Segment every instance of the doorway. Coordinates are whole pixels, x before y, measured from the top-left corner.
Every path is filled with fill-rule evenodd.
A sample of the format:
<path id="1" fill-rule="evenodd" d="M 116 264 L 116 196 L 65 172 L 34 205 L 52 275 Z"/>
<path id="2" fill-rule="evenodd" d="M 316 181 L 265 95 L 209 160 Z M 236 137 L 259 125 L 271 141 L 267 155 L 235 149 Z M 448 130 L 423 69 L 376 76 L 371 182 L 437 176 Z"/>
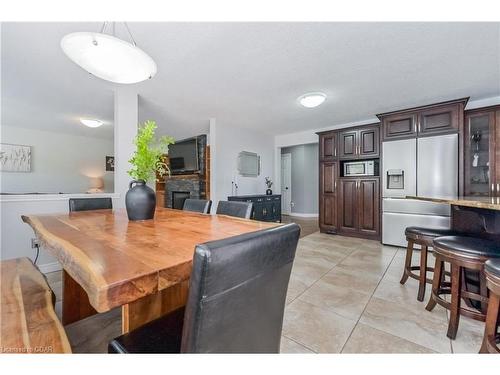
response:
<path id="1" fill-rule="evenodd" d="M 291 174 L 291 160 L 292 158 L 291 153 L 281 154 L 281 184 L 282 206 L 282 214 L 286 215 L 290 215 L 291 211 L 292 196 L 291 191 L 291 181 L 292 183 Z"/>

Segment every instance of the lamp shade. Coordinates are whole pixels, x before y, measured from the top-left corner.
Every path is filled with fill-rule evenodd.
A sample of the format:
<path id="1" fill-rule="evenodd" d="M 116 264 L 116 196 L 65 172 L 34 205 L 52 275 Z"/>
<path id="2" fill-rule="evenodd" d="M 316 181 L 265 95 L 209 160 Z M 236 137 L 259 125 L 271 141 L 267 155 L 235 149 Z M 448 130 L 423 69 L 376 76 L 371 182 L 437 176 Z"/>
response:
<path id="1" fill-rule="evenodd" d="M 102 177 L 94 177 L 90 178 L 90 188 L 93 189 L 100 189 L 104 187 L 104 185 Z"/>
<path id="2" fill-rule="evenodd" d="M 92 32 L 76 32 L 64 36 L 61 41 L 61 47 L 65 54 L 75 63 L 90 73 L 102 79 L 116 83 L 129 84 L 140 82 L 153 77 L 157 71 L 157 66 L 153 59 L 146 53 L 136 46 L 123 40 L 110 35 Z"/>

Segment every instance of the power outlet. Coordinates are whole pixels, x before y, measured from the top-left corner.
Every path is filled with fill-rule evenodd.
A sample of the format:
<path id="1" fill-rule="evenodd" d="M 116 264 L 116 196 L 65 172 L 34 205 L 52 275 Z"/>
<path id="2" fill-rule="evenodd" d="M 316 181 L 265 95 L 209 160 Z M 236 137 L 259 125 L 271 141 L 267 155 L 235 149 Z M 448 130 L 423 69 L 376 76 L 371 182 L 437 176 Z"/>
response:
<path id="1" fill-rule="evenodd" d="M 31 247 L 34 248 L 40 247 L 40 244 L 38 239 L 36 238 L 31 238 Z"/>

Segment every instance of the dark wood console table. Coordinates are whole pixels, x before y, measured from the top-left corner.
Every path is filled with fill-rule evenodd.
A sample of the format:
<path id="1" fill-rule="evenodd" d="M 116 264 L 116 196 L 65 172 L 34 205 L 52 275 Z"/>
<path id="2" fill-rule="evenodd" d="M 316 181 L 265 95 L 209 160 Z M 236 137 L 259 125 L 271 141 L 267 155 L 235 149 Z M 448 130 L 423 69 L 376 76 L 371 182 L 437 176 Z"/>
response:
<path id="1" fill-rule="evenodd" d="M 229 196 L 228 201 L 253 202 L 253 207 L 251 219 L 260 221 L 273 222 L 281 222 L 281 195 L 274 194 L 276 195 L 253 195 L 233 196 Z"/>

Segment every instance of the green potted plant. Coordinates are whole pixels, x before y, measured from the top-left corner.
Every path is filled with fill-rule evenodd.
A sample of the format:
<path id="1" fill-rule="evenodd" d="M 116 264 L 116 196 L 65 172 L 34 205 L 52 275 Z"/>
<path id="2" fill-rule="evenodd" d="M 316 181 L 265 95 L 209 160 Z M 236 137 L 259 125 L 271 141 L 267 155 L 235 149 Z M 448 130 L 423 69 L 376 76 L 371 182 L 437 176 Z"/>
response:
<path id="1" fill-rule="evenodd" d="M 169 136 L 164 136 L 158 139 L 155 138 L 155 129 L 158 127 L 154 121 L 147 121 L 138 127 L 138 133 L 134 140 L 136 148 L 133 157 L 128 161 L 133 167 L 127 172 L 133 179 L 130 183 L 125 199 L 127 213 L 129 220 L 146 220 L 154 218 L 156 203 L 156 196 L 154 190 L 147 186 L 147 182 L 156 181 L 157 175 L 169 175 L 170 171 L 168 166 L 164 160 L 164 155 L 168 155 L 168 149 L 169 145 L 174 143 L 174 139 Z"/>

